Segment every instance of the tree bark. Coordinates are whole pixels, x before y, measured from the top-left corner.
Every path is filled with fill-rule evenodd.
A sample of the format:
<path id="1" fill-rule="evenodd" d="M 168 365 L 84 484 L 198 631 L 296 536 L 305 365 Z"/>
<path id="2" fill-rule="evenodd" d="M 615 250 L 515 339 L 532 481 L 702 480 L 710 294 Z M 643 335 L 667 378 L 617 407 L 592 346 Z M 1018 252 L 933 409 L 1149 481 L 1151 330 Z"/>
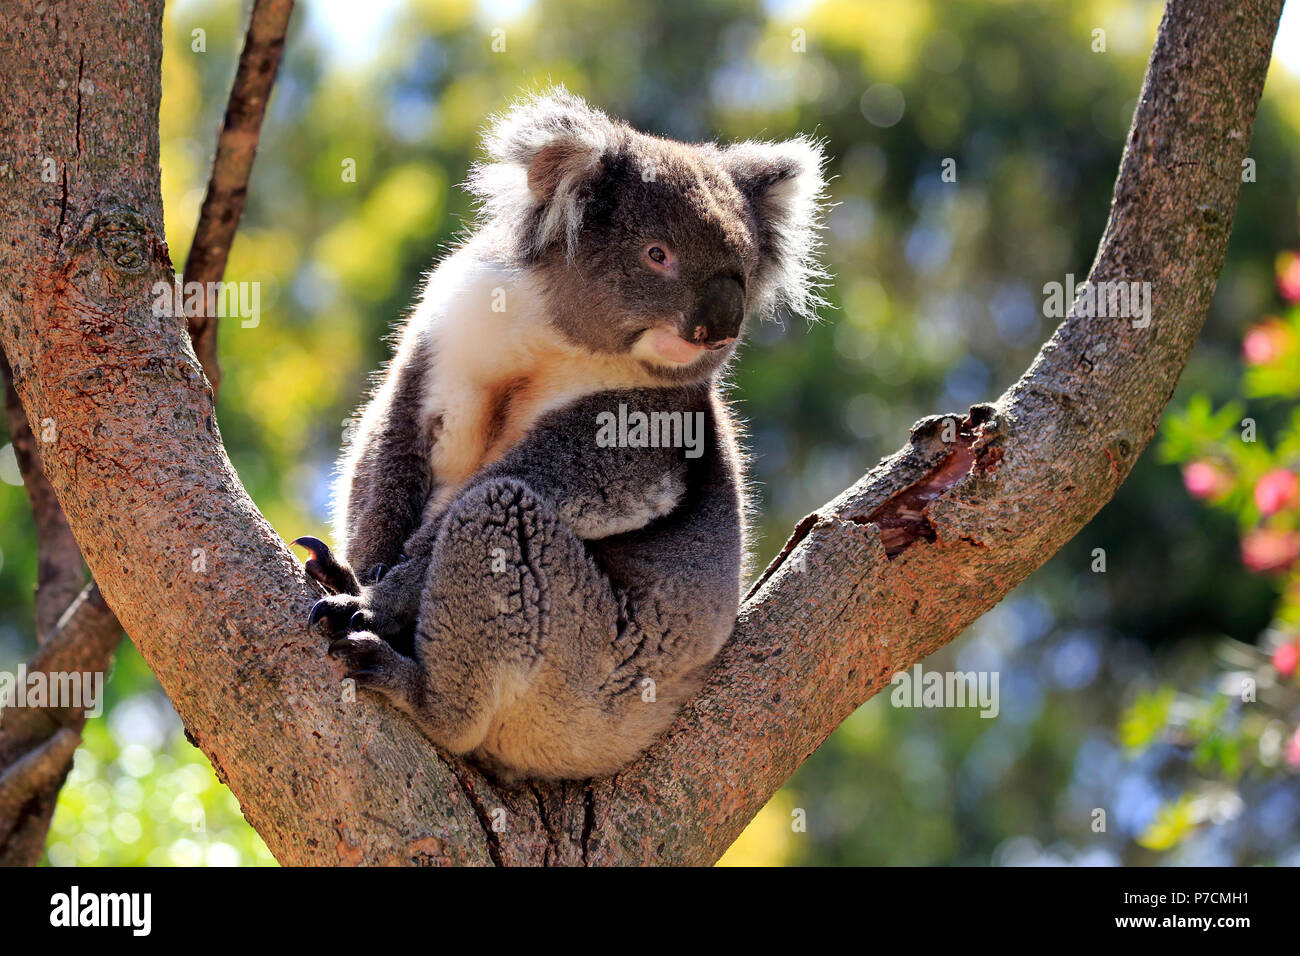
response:
<path id="1" fill-rule="evenodd" d="M 1110 499 L 1153 434 L 1208 309 L 1227 246 L 1246 152 L 1283 0 L 1173 0 L 1162 20 L 1090 281 L 1150 282 L 1151 324 L 1070 314 L 1019 381 L 995 403 L 916 425 L 909 444 L 803 522 L 752 591 L 706 688 L 644 758 L 612 779 L 502 789 L 459 760 L 440 755 L 403 717 L 366 695 L 352 702 L 339 692 L 340 667 L 303 628 L 315 588 L 244 492 L 222 448 L 211 398 L 181 319 L 150 313 L 150 286 L 171 279 L 157 183 L 160 1 L 103 9 L 5 15 L 3 140 L 12 149 L 11 183 L 0 212 L 0 331 L 29 420 L 54 419 L 59 436 L 43 463 L 90 569 L 199 744 L 281 863 L 705 863 L 714 862 L 768 798 L 845 717 L 901 671 L 950 640 L 1050 557 Z M 63 185 L 41 182 L 38 159 L 53 149 L 69 155 Z"/>
<path id="2" fill-rule="evenodd" d="M 39 448 L 14 388 L 9 363 L 0 348 L 0 371 L 4 380 L 6 413 L 13 445 L 35 519 L 38 554 L 36 629 L 39 651 L 27 665 L 27 673 L 107 672 L 122 636 L 121 627 L 93 581 L 85 588 L 82 556 L 55 495 L 41 467 Z M 186 263 L 185 280 L 203 285 L 220 282 L 242 212 L 265 111 L 276 75 L 294 0 L 254 0 L 224 122 L 219 133 L 207 192 Z M 0 802 L 0 865 L 34 865 L 40 858 L 52 816 L 86 718 L 85 711 L 52 707 L 16 709 L 0 714 L 0 794 L 8 794 L 7 802 Z M 206 309 L 187 316 L 190 340 L 210 381 L 214 403 L 220 380 L 215 316 Z M 55 432 L 52 420 L 44 421 L 42 430 Z"/>

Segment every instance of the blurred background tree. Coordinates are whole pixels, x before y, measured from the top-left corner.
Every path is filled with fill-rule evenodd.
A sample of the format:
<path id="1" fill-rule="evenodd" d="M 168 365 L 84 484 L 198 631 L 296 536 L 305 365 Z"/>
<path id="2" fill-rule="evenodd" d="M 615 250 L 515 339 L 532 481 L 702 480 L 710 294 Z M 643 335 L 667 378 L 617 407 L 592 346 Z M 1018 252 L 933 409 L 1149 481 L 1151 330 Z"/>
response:
<path id="1" fill-rule="evenodd" d="M 1026 366 L 1055 323 L 1044 317 L 1042 285 L 1085 276 L 1107 215 L 1111 188 L 1162 5 L 1152 0 L 1038 0 L 668 1 L 617 8 L 601 0 L 371 0 L 306 0 L 296 14 L 226 279 L 261 283 L 260 323 L 223 325 L 220 423 L 226 446 L 250 494 L 285 538 L 326 530 L 333 466 L 345 423 L 387 352 L 385 337 L 412 303 L 421 277 L 474 213 L 458 184 L 474 157 L 484 120 L 524 89 L 560 82 L 644 130 L 684 139 L 782 137 L 805 131 L 827 139 L 833 179 L 826 249 L 833 307 L 817 325 L 778 320 L 753 329 L 732 377 L 753 454 L 758 569 L 777 551 L 793 524 L 902 443 L 914 419 L 996 397 Z M 1281 584 L 1242 565 L 1234 514 L 1203 508 L 1184 488 L 1178 464 L 1150 453 L 1083 534 L 926 668 L 1000 673 L 1000 716 L 984 721 L 975 709 L 899 710 L 881 693 L 841 727 L 761 813 L 723 862 L 779 864 L 1300 863 L 1300 777 L 1286 766 L 1238 788 L 1216 763 L 1214 801 L 1172 766 L 1189 741 L 1178 715 L 1192 705 L 1211 737 L 1227 699 L 1214 654 L 1226 638 L 1252 648 L 1277 614 Z M 92 722 L 56 814 L 47 855 L 50 864 L 247 864 L 272 862 L 128 643 L 117 656 L 104 720 Z M 1282 304 L 1273 265 L 1297 240 L 1300 108 L 1293 58 L 1274 62 L 1254 134 L 1255 182 L 1245 184 L 1220 291 L 1174 405 L 1208 409 L 1242 396 L 1240 342 L 1247 327 Z M 230 0 L 182 0 L 167 7 L 161 124 L 163 190 L 172 261 L 182 263 L 201 203 L 214 138 L 237 59 L 245 9 Z M 0 669 L 13 670 L 30 653 L 34 536 L 11 450 L 0 435 Z M 1293 10 L 1278 42 L 1300 48 Z M 1290 410 L 1260 411 L 1260 422 L 1280 423 Z"/>

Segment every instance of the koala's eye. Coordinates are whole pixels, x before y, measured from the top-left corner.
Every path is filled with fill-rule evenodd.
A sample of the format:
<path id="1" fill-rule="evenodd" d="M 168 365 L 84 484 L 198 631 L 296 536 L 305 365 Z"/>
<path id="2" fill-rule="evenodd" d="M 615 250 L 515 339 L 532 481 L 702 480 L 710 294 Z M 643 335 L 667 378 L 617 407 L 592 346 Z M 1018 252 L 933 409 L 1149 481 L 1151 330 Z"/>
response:
<path id="1" fill-rule="evenodd" d="M 643 255 L 646 266 L 653 271 L 673 276 L 677 275 L 677 261 L 673 253 L 663 243 L 652 243 L 644 248 Z"/>

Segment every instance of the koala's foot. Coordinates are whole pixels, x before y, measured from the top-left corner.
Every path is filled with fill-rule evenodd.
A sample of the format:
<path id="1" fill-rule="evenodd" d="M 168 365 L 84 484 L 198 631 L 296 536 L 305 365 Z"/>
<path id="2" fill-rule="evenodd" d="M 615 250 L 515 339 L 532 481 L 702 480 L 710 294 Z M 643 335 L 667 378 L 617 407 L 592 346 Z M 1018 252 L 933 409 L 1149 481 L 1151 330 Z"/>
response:
<path id="1" fill-rule="evenodd" d="M 341 637 L 353 631 L 366 630 L 368 626 L 367 616 L 363 611 L 360 582 L 350 567 L 336 558 L 329 547 L 315 537 L 305 536 L 296 539 L 291 543 L 307 550 L 310 556 L 304 567 L 309 576 L 333 593 L 317 601 L 310 612 L 306 627 L 309 632 L 319 623 L 326 636 L 332 638 Z"/>
<path id="2" fill-rule="evenodd" d="M 334 556 L 328 547 L 317 539 L 308 537 L 292 542 L 307 549 L 312 555 L 305 567 L 311 577 L 332 593 L 318 600 L 311 609 L 307 623 L 308 632 L 317 627 L 328 639 L 335 640 L 359 632 L 374 633 L 394 645 L 397 650 L 408 654 L 413 652 L 414 623 L 425 574 L 423 561 L 412 562 L 403 555 L 393 568 L 380 564 L 360 575 Z"/>
<path id="3" fill-rule="evenodd" d="M 608 714 L 611 698 L 603 686 L 622 661 L 636 657 L 634 628 L 619 626 L 621 605 L 608 578 L 591 557 L 584 543 L 549 502 L 519 478 L 495 478 L 472 484 L 452 502 L 433 550 L 423 591 L 413 658 L 421 683 L 404 705 L 434 744 L 457 755 L 474 752 L 476 761 L 490 763 L 498 775 L 505 769 L 527 776 L 582 777 L 591 765 L 582 755 L 620 723 L 618 715 L 603 723 L 587 719 L 590 714 Z"/>
<path id="4" fill-rule="evenodd" d="M 316 537 L 304 536 L 294 540 L 291 544 L 303 547 L 311 555 L 304 567 L 308 575 L 330 591 L 339 594 L 359 595 L 361 591 L 360 583 L 355 573 L 346 563 L 338 561 L 329 547 Z"/>
<path id="5" fill-rule="evenodd" d="M 349 594 L 333 594 L 317 600 L 310 611 L 307 626 L 309 632 L 318 625 L 325 636 L 331 638 L 338 638 L 355 631 L 369 630 L 368 621 L 369 616 L 364 607 L 360 596 Z"/>
<path id="6" fill-rule="evenodd" d="M 348 669 L 344 677 L 355 680 L 358 686 L 381 693 L 397 706 L 410 714 L 418 713 L 423 695 L 422 671 L 416 662 L 396 651 L 389 642 L 370 632 L 356 632 L 332 642 L 329 647 L 329 655 L 343 660 Z"/>

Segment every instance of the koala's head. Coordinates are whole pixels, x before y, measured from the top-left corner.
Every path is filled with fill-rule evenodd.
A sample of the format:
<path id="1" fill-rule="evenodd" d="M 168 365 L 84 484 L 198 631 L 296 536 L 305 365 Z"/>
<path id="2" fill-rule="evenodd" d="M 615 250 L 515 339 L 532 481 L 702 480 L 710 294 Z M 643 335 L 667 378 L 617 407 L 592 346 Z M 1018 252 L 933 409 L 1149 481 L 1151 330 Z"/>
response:
<path id="1" fill-rule="evenodd" d="M 473 170 L 468 187 L 482 203 L 488 226 L 502 240 L 513 260 L 539 278 L 552 323 L 571 341 L 601 353 L 630 355 L 664 382 L 693 381 L 711 374 L 728 359 L 748 317 L 760 317 L 780 306 L 809 317 L 821 301 L 816 291 L 822 274 L 815 261 L 824 180 L 821 145 L 805 137 L 779 143 L 745 142 L 723 148 L 710 144 L 687 144 L 643 134 L 595 109 L 561 88 L 520 102 L 491 124 L 486 140 L 488 159 Z"/>

